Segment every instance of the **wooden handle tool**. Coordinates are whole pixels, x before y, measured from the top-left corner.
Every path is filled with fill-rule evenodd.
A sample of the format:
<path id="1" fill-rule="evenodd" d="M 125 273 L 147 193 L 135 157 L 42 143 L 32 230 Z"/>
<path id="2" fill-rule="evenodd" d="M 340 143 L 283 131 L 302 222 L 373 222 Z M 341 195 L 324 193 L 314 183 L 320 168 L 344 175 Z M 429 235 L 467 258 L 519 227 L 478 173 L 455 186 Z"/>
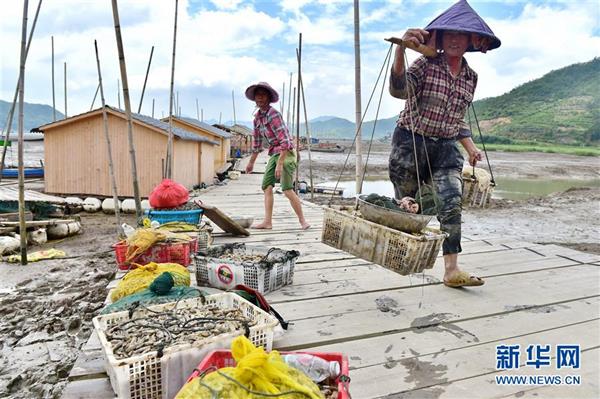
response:
<path id="1" fill-rule="evenodd" d="M 426 56 L 430 58 L 435 58 L 437 55 L 437 51 L 433 48 L 422 44 L 416 45 L 410 41 L 404 41 L 399 38 L 392 37 L 384 39 L 389 42 L 409 48 Z"/>

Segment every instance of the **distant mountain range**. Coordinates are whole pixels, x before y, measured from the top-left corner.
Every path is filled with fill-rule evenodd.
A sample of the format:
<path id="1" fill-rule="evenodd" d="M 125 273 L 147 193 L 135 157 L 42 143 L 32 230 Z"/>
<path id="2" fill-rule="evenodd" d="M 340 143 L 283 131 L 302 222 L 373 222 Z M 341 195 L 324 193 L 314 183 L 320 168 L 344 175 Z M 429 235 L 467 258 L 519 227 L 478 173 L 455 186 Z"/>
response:
<path id="1" fill-rule="evenodd" d="M 51 106 L 43 104 L 35 104 L 24 102 L 24 130 L 28 132 L 32 129 L 53 121 L 53 111 Z M 12 103 L 0 99 L 0 130 L 4 130 L 7 120 L 7 116 L 10 110 Z M 18 106 L 13 115 L 12 127 L 12 131 L 17 131 L 18 125 Z M 56 110 L 56 119 L 59 120 L 64 118 L 65 115 Z"/>
<path id="2" fill-rule="evenodd" d="M 503 95 L 474 102 L 474 107 L 485 141 L 505 143 L 518 142 L 542 142 L 579 145 L 600 145 L 600 58 L 595 58 L 589 62 L 572 65 L 549 73 L 540 78 L 524 84 Z M 331 138 L 352 139 L 355 134 L 355 123 L 346 119 L 333 116 L 321 116 L 310 120 L 309 125 L 311 136 L 319 138 Z M 25 130 L 29 130 L 52 121 L 52 108 L 47 105 L 26 103 L 24 113 Z M 397 116 L 377 121 L 374 137 L 380 139 L 391 135 L 395 127 Z M 0 121 L 2 130 L 10 107 L 8 102 L 0 100 Z M 375 121 L 365 121 L 362 126 L 363 140 L 368 139 L 372 132 Z M 252 128 L 252 121 L 237 121 L 238 123 Z M 13 131 L 17 126 L 17 114 L 13 120 Z M 63 119 L 63 114 L 57 111 L 57 119 Z M 228 120 L 222 123 L 230 126 L 233 122 Z M 301 124 L 300 132 L 305 133 L 304 124 Z M 211 124 L 218 122 L 215 120 L 205 120 Z M 474 136 L 478 139 L 475 126 Z"/>

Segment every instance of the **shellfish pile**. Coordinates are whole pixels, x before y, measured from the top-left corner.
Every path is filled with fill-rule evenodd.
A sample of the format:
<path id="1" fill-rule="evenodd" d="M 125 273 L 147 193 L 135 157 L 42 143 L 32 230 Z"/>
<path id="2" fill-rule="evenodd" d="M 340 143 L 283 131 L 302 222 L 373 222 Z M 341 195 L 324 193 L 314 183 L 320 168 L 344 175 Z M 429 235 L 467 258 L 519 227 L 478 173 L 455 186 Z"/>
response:
<path id="1" fill-rule="evenodd" d="M 185 344 L 194 344 L 205 339 L 223 334 L 239 331 L 248 333 L 248 329 L 257 323 L 244 316 L 240 309 L 223 309 L 213 305 L 196 308 L 182 308 L 165 312 L 154 312 L 149 309 L 142 317 L 138 317 L 110 326 L 106 331 L 105 335 L 111 346 L 115 358 L 120 359 L 155 351 L 161 351 L 168 347 Z"/>

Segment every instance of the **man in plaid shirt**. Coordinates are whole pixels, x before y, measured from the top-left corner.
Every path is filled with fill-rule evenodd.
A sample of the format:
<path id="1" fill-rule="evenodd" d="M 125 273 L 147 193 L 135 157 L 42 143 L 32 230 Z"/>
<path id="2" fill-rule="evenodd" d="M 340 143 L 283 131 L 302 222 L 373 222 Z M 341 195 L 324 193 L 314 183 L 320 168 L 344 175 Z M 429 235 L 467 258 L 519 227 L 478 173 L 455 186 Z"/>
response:
<path id="1" fill-rule="evenodd" d="M 251 173 L 258 154 L 268 147 L 269 160 L 266 167 L 262 185 L 265 196 L 265 218 L 262 222 L 251 227 L 259 229 L 271 229 L 274 197 L 273 188 L 276 182 L 280 182 L 282 191 L 289 201 L 297 216 L 302 229 L 308 229 L 310 226 L 304 218 L 300 199 L 293 190 L 294 182 L 293 174 L 296 169 L 297 165 L 293 142 L 291 137 L 280 113 L 274 108 L 270 104 L 278 101 L 278 93 L 267 83 L 261 82 L 247 88 L 245 94 L 248 99 L 255 101 L 258 108 L 254 119 L 253 152 L 246 168 L 246 173 Z"/>
<path id="2" fill-rule="evenodd" d="M 389 174 L 395 189 L 395 195 L 398 200 L 406 196 L 414 197 L 419 187 L 416 179 L 432 184 L 439 201 L 436 209 L 442 230 L 449 235 L 443 242 L 443 251 L 445 267 L 444 284 L 451 287 L 478 286 L 485 284 L 483 280 L 460 270 L 458 266 L 458 255 L 461 251 L 462 171 L 464 159 L 456 144 L 458 140 L 467 151 L 470 164 L 474 166 L 483 157 L 472 140 L 470 132 L 463 119 L 472 100 L 477 83 L 477 75 L 469 66 L 463 55 L 473 45 L 471 33 L 461 31 L 410 29 L 403 35 L 403 40 L 419 45 L 424 44 L 428 41 L 441 50 L 435 58 L 420 57 L 406 71 L 404 67 L 404 46 L 397 47 L 390 78 L 390 95 L 407 100 L 394 132 L 389 164 Z"/>

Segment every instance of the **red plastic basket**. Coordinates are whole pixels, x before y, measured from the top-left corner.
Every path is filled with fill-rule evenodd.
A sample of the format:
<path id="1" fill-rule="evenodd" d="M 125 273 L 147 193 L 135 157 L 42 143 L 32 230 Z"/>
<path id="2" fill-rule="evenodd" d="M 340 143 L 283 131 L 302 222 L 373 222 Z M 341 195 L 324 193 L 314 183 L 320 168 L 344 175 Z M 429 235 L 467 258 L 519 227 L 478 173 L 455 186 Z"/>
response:
<path id="1" fill-rule="evenodd" d="M 126 262 L 126 256 L 128 245 L 123 241 L 113 245 L 117 264 L 119 269 L 124 270 L 129 270 L 131 265 L 135 263 L 144 265 L 151 262 L 162 263 L 177 263 L 183 266 L 189 265 L 191 261 L 191 243 L 187 242 L 181 243 L 160 243 L 154 245 L 143 253 L 134 258 L 130 263 Z"/>
<path id="2" fill-rule="evenodd" d="M 347 357 L 341 353 L 333 352 L 326 353 L 314 352 L 301 351 L 297 352 L 279 352 L 283 355 L 288 354 L 297 354 L 304 353 L 319 357 L 328 361 L 336 361 L 340 363 L 341 373 L 336 379 L 338 387 L 338 399 L 351 399 L 349 391 L 350 378 L 349 377 L 349 366 Z M 187 381 L 188 382 L 198 377 L 205 371 L 213 367 L 219 368 L 228 367 L 234 367 L 236 364 L 232 356 L 231 351 L 227 350 L 214 350 L 207 355 L 199 364 L 190 376 Z"/>

